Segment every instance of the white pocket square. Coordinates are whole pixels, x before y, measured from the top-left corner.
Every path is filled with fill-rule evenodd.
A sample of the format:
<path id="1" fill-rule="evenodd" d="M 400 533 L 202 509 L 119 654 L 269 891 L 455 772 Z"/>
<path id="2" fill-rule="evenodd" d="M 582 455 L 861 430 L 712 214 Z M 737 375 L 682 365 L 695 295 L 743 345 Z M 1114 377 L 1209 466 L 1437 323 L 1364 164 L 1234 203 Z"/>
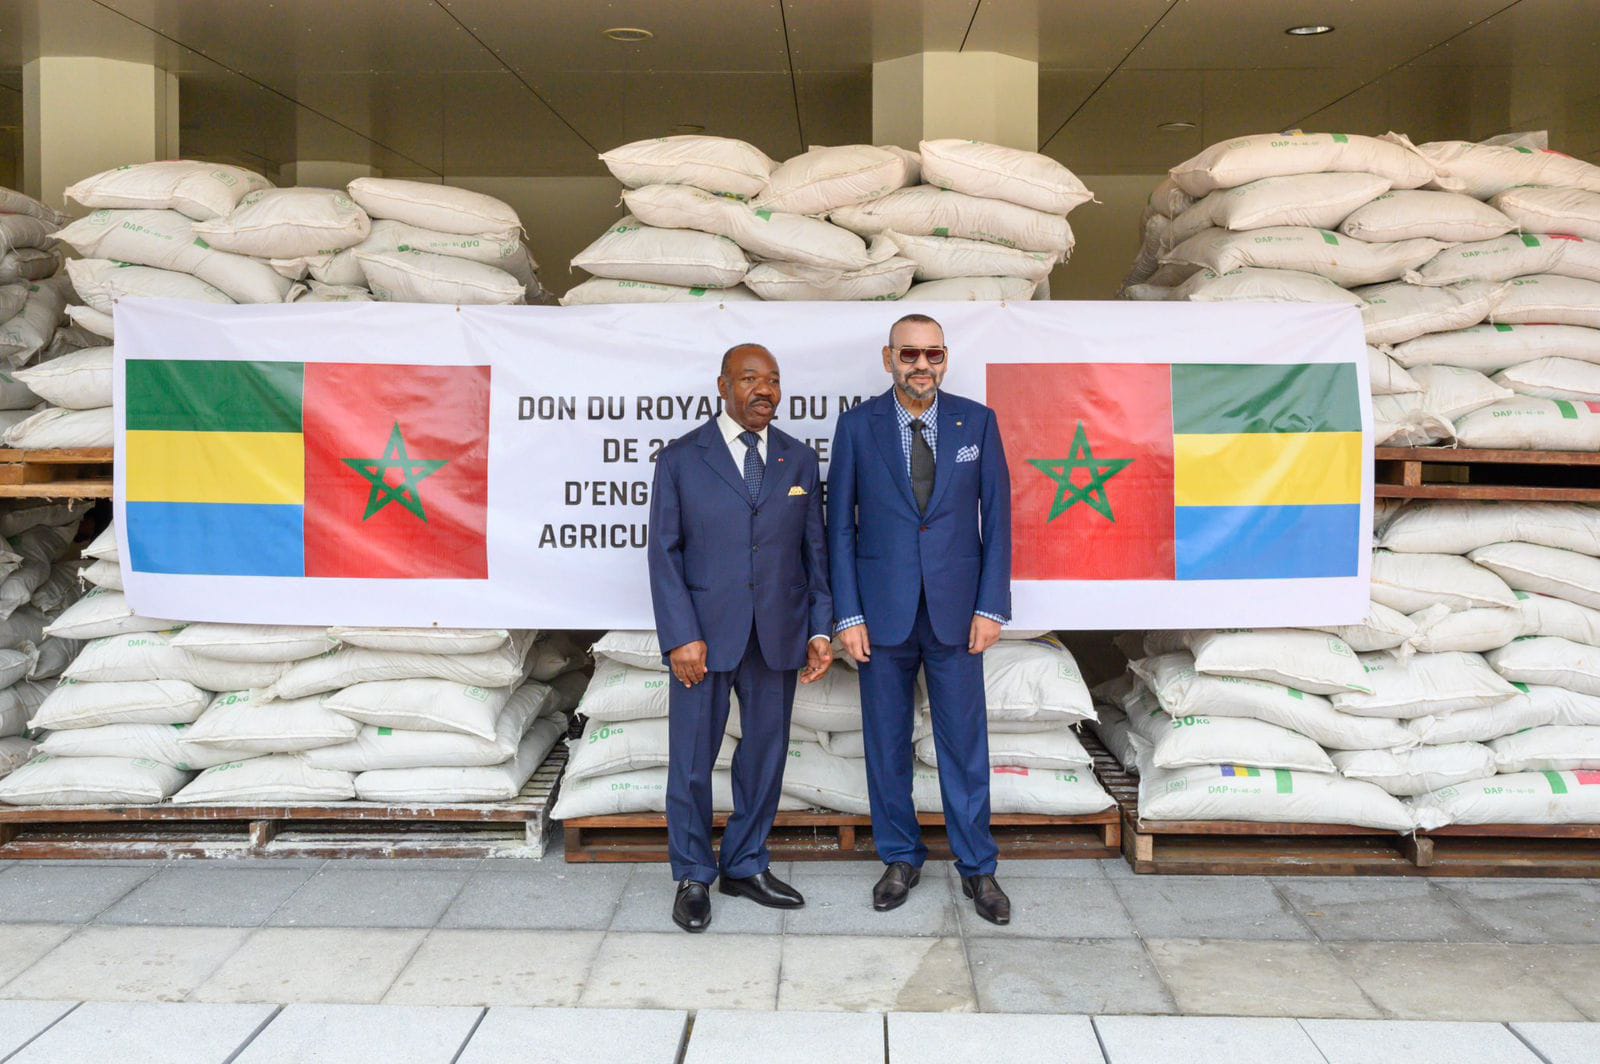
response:
<path id="1" fill-rule="evenodd" d="M 955 460 L 959 463 L 976 461 L 980 454 L 980 448 L 976 445 L 968 445 L 958 449 Z"/>

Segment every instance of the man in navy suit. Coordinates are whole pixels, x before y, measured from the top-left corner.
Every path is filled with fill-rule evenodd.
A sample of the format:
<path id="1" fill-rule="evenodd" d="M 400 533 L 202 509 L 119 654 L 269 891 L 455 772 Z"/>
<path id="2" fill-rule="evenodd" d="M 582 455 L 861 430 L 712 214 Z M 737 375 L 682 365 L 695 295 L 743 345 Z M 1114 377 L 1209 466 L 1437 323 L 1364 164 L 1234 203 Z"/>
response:
<path id="1" fill-rule="evenodd" d="M 688 932 L 704 931 L 712 918 L 708 885 L 721 873 L 720 891 L 775 908 L 796 908 L 805 904 L 799 892 L 770 873 L 766 842 L 780 798 L 796 679 L 811 684 L 831 666 L 831 615 L 818 457 L 812 449 L 771 425 L 781 396 L 778 363 L 763 346 L 743 343 L 725 352 L 717 384 L 725 409 L 717 417 L 666 446 L 657 457 L 650 515 L 648 557 L 652 598 L 659 640 L 672 675 L 669 697 L 668 845 L 676 893 L 672 919 Z M 730 691 L 738 694 L 742 736 L 732 762 L 734 809 L 723 835 L 719 864 L 711 847 L 712 773 L 730 712 Z"/>
<path id="2" fill-rule="evenodd" d="M 885 912 L 904 903 L 926 857 L 912 796 L 914 692 L 919 668 L 927 678 L 945 824 L 965 891 L 980 916 L 999 925 L 1010 922 L 1010 902 L 994 878 L 998 850 L 991 833 L 986 708 L 982 653 L 994 644 L 1010 614 L 1011 538 L 1009 478 L 995 413 L 982 404 L 939 390 L 949 359 L 942 328 L 933 318 L 912 313 L 896 321 L 881 355 L 894 387 L 840 416 L 834 435 L 829 478 L 829 538 L 838 633 L 848 653 L 859 662 L 871 813 L 876 849 L 887 868 L 873 890 L 874 908 Z"/>

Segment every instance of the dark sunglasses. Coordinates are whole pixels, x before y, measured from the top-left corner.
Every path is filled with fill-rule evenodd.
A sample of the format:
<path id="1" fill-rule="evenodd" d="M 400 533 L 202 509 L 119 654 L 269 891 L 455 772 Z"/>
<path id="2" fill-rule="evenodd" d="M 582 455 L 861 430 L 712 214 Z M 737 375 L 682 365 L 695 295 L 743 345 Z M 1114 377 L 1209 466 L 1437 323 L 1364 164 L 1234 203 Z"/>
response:
<path id="1" fill-rule="evenodd" d="M 895 348 L 900 362 L 908 366 L 916 364 L 921 358 L 925 358 L 930 366 L 937 366 L 943 364 L 947 355 L 947 348 L 943 346 L 921 347 L 900 346 Z"/>

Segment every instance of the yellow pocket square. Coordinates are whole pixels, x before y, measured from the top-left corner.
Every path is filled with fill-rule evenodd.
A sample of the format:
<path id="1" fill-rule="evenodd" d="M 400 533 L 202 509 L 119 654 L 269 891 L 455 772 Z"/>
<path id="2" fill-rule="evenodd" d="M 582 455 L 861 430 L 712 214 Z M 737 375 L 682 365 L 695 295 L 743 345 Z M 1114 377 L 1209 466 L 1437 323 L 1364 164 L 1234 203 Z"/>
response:
<path id="1" fill-rule="evenodd" d="M 798 485 L 790 487 L 788 494 L 790 497 L 807 495 L 808 493 L 804 487 Z"/>

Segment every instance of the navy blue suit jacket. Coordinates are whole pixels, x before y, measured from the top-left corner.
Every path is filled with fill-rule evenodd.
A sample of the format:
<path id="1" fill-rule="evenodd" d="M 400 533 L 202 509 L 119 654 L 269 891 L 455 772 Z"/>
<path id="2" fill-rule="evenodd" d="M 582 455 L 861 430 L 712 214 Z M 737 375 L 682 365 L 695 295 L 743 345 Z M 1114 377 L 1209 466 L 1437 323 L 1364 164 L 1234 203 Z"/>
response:
<path id="1" fill-rule="evenodd" d="M 648 557 L 653 606 L 663 658 L 674 648 L 701 639 L 708 644 L 707 667 L 712 671 L 732 671 L 743 660 L 753 623 L 766 664 L 777 671 L 803 668 L 811 635 L 830 633 L 832 616 L 818 458 L 814 450 L 774 427 L 768 427 L 766 465 L 759 499 L 751 502 L 741 468 L 737 468 L 714 419 L 667 445 L 657 458 L 650 514 Z"/>
<path id="2" fill-rule="evenodd" d="M 864 614 L 872 643 L 892 646 L 910 638 L 921 595 L 925 594 L 933 632 L 942 644 L 966 646 L 975 611 L 1010 617 L 1011 535 L 1009 476 L 996 418 L 989 407 L 950 393 L 940 392 L 934 486 L 925 516 L 916 508 L 894 407 L 898 401 L 892 389 L 840 415 L 833 439 L 829 478 L 828 515 L 833 597 L 838 620 Z M 977 448 L 976 457 L 958 462 L 958 453 L 969 455 Z"/>

